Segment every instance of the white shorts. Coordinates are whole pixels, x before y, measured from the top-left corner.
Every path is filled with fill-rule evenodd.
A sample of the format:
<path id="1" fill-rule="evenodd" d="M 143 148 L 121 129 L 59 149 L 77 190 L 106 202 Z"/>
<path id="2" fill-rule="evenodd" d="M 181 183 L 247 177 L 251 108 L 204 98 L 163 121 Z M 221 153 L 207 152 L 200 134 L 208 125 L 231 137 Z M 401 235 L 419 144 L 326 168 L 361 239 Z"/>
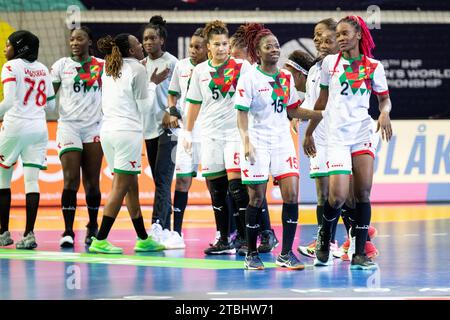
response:
<path id="1" fill-rule="evenodd" d="M 201 149 L 201 143 L 193 141 L 192 146 L 192 153 L 188 154 L 185 150 L 182 144 L 177 145 L 176 158 L 176 165 L 175 169 L 176 173 L 176 177 L 196 177 L 198 169 L 200 163 Z"/>
<path id="2" fill-rule="evenodd" d="M 240 172 L 240 141 L 226 141 L 203 137 L 201 145 L 201 153 L 202 175 L 204 177 L 210 177 L 222 175 L 229 172 Z"/>
<path id="3" fill-rule="evenodd" d="M 7 169 L 11 168 L 16 163 L 19 156 L 20 156 L 24 167 L 35 167 L 43 170 L 47 169 L 46 164 L 46 159 L 48 140 L 48 134 L 45 127 L 45 131 L 38 132 L 24 133 L 20 135 L 8 135 L 7 130 L 1 129 L 0 136 L 0 167 Z"/>
<path id="4" fill-rule="evenodd" d="M 142 146 L 143 140 L 142 132 L 138 131 L 118 131 L 114 132 L 108 131 L 101 131 L 100 135 L 101 137 L 101 145 L 108 165 L 112 173 L 137 174 L 141 173 Z"/>
<path id="5" fill-rule="evenodd" d="M 327 160 L 327 146 L 325 145 L 316 144 L 316 156 L 314 157 L 309 158 L 310 162 L 310 177 L 312 178 L 316 178 L 326 176 L 328 176 L 328 169 L 326 164 Z"/>
<path id="6" fill-rule="evenodd" d="M 299 163 L 294 144 L 291 139 L 287 139 L 285 144 L 270 148 L 262 148 L 255 146 L 255 153 L 256 162 L 252 165 L 246 159 L 242 158 L 241 173 L 242 184 L 258 184 L 267 183 L 270 173 L 274 179 L 275 182 L 290 176 L 295 176 L 299 177 Z M 241 151 L 243 155 L 244 153 L 243 147 Z"/>
<path id="7" fill-rule="evenodd" d="M 98 122 L 90 126 L 84 127 L 80 127 L 76 123 L 66 122 L 60 122 L 58 123 L 56 140 L 57 144 L 59 157 L 66 152 L 73 151 L 77 151 L 82 152 L 84 143 L 100 142 L 100 134 L 101 122 Z"/>
<path id="8" fill-rule="evenodd" d="M 352 157 L 359 155 L 368 154 L 374 158 L 375 158 L 376 151 L 380 138 L 378 133 L 374 132 L 362 142 L 356 144 L 350 145 L 329 144 L 327 148 L 327 166 L 329 175 L 342 174 L 352 174 Z"/>

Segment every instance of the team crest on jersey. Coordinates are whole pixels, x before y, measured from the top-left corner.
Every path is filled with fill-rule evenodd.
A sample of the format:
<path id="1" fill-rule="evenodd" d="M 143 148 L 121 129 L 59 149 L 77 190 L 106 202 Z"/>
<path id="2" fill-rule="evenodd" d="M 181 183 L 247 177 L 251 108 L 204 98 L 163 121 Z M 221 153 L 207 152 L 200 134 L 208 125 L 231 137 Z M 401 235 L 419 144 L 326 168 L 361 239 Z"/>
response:
<path id="1" fill-rule="evenodd" d="M 80 67 L 76 67 L 77 73 L 74 79 L 75 83 L 82 81 L 86 87 L 86 91 L 90 91 L 91 87 L 95 91 L 99 90 L 102 86 L 102 82 L 101 78 L 103 70 L 103 62 L 98 61 L 94 57 L 89 63 L 85 63 Z"/>
<path id="2" fill-rule="evenodd" d="M 362 95 L 365 94 L 370 94 L 372 87 L 371 82 L 373 78 L 377 63 L 373 63 L 368 59 L 364 58 L 360 60 L 355 60 L 350 64 L 343 64 L 344 72 L 339 78 L 341 85 L 345 82 L 348 82 L 349 85 L 353 94 L 357 94 L 358 90 Z"/>
<path id="3" fill-rule="evenodd" d="M 240 76 L 240 71 L 243 63 L 238 63 L 233 59 L 229 59 L 228 63 L 220 67 L 214 72 L 210 72 L 211 76 L 211 80 L 209 84 L 211 91 L 215 88 L 219 89 L 220 93 L 224 99 L 228 93 L 232 97 L 233 97 L 238 80 Z"/>
<path id="4" fill-rule="evenodd" d="M 273 81 L 269 82 L 273 89 L 272 94 L 272 99 L 275 100 L 280 99 L 282 102 L 284 108 L 287 107 L 288 101 L 289 103 L 290 91 L 290 77 L 286 74 L 284 72 L 280 71 Z"/>

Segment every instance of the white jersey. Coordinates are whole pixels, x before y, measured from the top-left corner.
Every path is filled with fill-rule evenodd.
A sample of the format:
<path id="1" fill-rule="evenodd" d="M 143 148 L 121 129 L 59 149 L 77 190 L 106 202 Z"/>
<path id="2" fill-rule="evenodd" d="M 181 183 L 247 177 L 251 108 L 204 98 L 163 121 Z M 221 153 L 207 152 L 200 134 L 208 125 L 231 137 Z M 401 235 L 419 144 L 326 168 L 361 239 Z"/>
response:
<path id="1" fill-rule="evenodd" d="M 148 95 L 147 76 L 145 68 L 137 59 L 131 58 L 124 58 L 122 68 L 120 71 L 120 77 L 114 80 L 112 76 L 106 74 L 106 71 L 103 72 L 102 78 L 103 88 L 102 103 L 103 117 L 102 132 L 111 131 L 142 131 L 141 115 L 136 100 L 142 100 L 147 99 Z"/>
<path id="2" fill-rule="evenodd" d="M 297 107 L 300 103 L 292 74 L 288 70 L 280 69 L 274 74 L 268 74 L 261 70 L 259 66 L 253 68 L 239 79 L 235 101 L 235 108 L 241 110 L 249 112 L 248 130 L 251 143 L 255 146 L 265 146 L 269 148 L 283 144 L 286 139 L 291 139 L 290 126 L 287 116 L 287 109 Z"/>
<path id="3" fill-rule="evenodd" d="M 350 145 L 361 142 L 356 140 L 358 136 L 367 136 L 362 132 L 367 131 L 367 135 L 370 135 L 369 131 L 372 130 L 372 119 L 368 112 L 370 104 L 370 95 L 372 91 L 378 95 L 388 94 L 388 88 L 384 68 L 380 61 L 361 55 L 357 58 L 347 60 L 340 54 L 326 56 L 323 61 L 320 79 L 321 87 L 328 88 L 329 92 L 328 101 L 326 110 L 327 118 L 327 128 L 331 134 L 327 135 L 328 139 L 328 144 L 339 143 Z"/>
<path id="4" fill-rule="evenodd" d="M 158 74 L 168 67 L 170 71 L 168 78 L 156 86 L 155 95 L 152 106 L 148 112 L 143 113 L 144 137 L 146 139 L 151 139 L 159 137 L 164 132 L 164 128 L 162 126 L 162 120 L 168 106 L 168 93 L 170 81 L 176 64 L 178 59 L 169 53 L 165 51 L 162 56 L 157 59 L 153 60 L 148 57 L 145 60 L 145 67 L 147 71 L 147 81 L 149 82 L 153 72 L 157 69 Z"/>
<path id="5" fill-rule="evenodd" d="M 102 74 L 103 70 L 104 60 L 94 57 L 90 57 L 85 61 L 79 62 L 74 60 L 70 57 L 64 57 L 55 62 L 51 69 L 52 78 L 54 83 L 60 83 L 59 118 L 59 122 L 72 122 L 83 127 L 89 126 L 102 120 L 101 106 Z"/>
<path id="6" fill-rule="evenodd" d="M 13 106 L 4 114 L 3 123 L 3 128 L 11 128 L 12 131 L 26 131 L 30 132 L 33 130 L 40 131 L 47 130 L 46 125 L 46 117 L 44 109 L 49 101 L 55 98 L 51 79 L 49 71 L 47 67 L 38 61 L 31 62 L 21 59 L 13 59 L 4 64 L 2 70 L 1 79 L 3 84 L 12 81 L 16 83 L 16 88 Z M 21 125 L 22 121 L 28 123 L 30 120 L 39 120 L 37 126 L 32 128 L 26 125 Z M 13 130 L 15 128 L 18 130 Z"/>
<path id="7" fill-rule="evenodd" d="M 304 100 L 301 106 L 303 108 L 313 110 L 316 102 L 320 94 L 320 77 L 322 61 L 315 63 L 311 68 L 308 73 L 306 85 L 306 91 Z M 323 119 L 318 125 L 314 131 L 313 136 L 315 143 L 322 145 L 326 145 L 326 119 Z"/>
<path id="8" fill-rule="evenodd" d="M 239 59 L 229 58 L 222 65 L 215 67 L 211 66 L 211 61 L 209 60 L 199 64 L 194 69 L 187 94 L 186 101 L 195 104 L 201 104 L 200 117 L 202 136 L 220 140 L 235 141 L 240 141 L 237 125 L 236 111 L 234 109 L 234 98 L 239 77 L 252 68 L 248 61 Z"/>

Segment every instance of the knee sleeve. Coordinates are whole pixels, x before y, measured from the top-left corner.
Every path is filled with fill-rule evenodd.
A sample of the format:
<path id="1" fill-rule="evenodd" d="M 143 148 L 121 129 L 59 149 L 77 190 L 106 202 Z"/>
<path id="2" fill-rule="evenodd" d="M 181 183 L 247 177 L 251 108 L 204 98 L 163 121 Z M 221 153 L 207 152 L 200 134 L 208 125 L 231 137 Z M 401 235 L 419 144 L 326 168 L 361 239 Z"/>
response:
<path id="1" fill-rule="evenodd" d="M 214 206 L 214 203 L 220 204 L 222 207 L 225 203 L 228 186 L 228 181 L 226 176 L 211 180 L 210 181 L 210 190 L 211 198 Z"/>
<path id="2" fill-rule="evenodd" d="M 11 184 L 11 180 L 13 171 L 13 168 L 5 169 L 7 168 L 0 168 L 0 189 L 9 189 Z"/>
<path id="3" fill-rule="evenodd" d="M 249 200 L 249 198 L 247 190 L 245 186 L 240 179 L 234 179 L 229 181 L 229 190 L 232 197 L 236 204 L 240 206 L 247 207 Z"/>
<path id="4" fill-rule="evenodd" d="M 39 168 L 29 167 L 24 167 L 24 175 L 25 189 L 25 193 L 39 193 L 39 185 L 38 181 L 39 177 L 39 173 L 40 169 Z"/>

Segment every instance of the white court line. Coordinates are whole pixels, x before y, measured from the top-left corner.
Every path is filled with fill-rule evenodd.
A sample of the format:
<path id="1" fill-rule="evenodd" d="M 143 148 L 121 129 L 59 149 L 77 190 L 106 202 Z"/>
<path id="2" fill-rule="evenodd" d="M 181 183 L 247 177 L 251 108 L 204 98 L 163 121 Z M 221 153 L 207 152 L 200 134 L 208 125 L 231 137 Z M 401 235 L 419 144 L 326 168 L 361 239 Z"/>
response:
<path id="1" fill-rule="evenodd" d="M 124 296 L 123 299 L 132 300 L 158 300 L 173 299 L 173 297 L 169 296 Z"/>
<path id="2" fill-rule="evenodd" d="M 433 233 L 432 236 L 445 236 L 448 234 L 446 233 Z"/>
<path id="3" fill-rule="evenodd" d="M 402 236 L 409 237 L 415 237 L 420 235 L 418 234 L 405 234 Z"/>
<path id="4" fill-rule="evenodd" d="M 227 295 L 230 293 L 226 292 L 207 292 L 208 295 Z"/>
<path id="5" fill-rule="evenodd" d="M 391 235 L 377 235 L 376 238 L 386 238 L 391 237 Z"/>

